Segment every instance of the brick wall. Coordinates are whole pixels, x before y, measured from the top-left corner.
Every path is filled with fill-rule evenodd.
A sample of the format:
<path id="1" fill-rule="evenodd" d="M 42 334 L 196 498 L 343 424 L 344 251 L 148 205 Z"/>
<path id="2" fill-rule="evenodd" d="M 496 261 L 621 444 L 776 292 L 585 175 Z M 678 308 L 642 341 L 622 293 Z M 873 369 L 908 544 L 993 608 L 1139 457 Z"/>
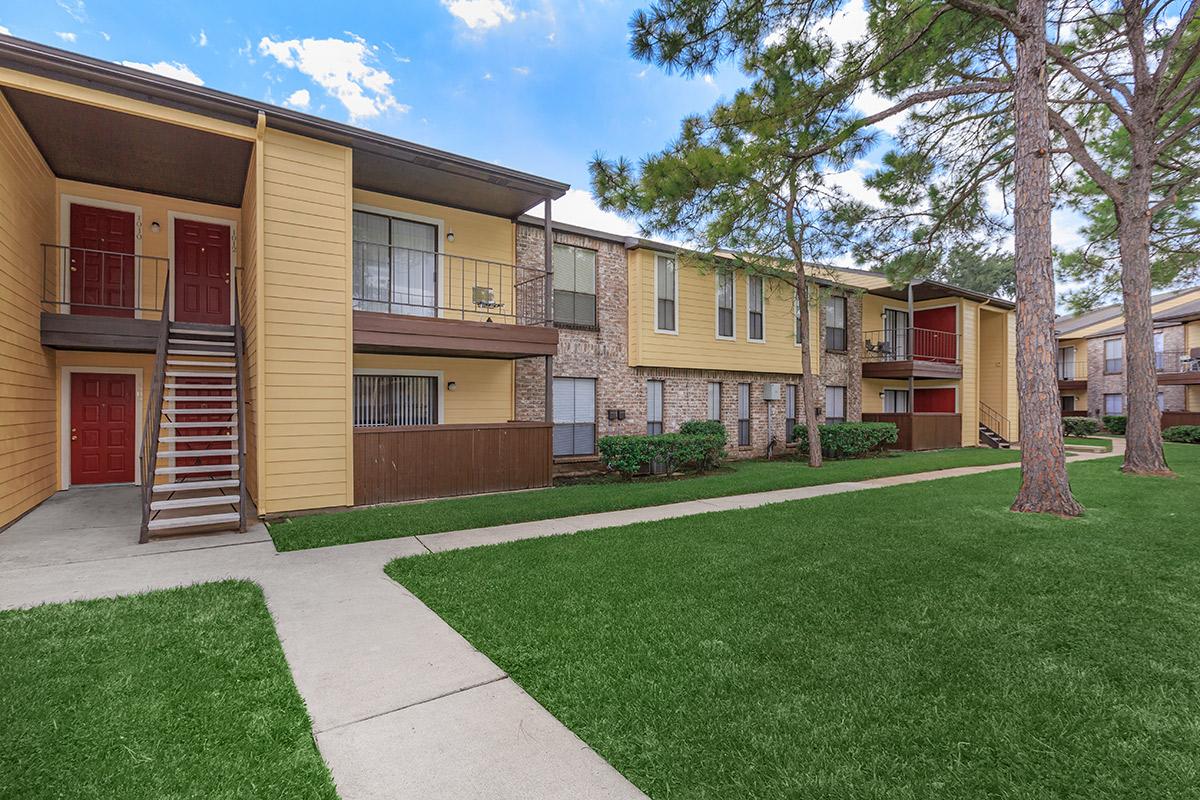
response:
<path id="1" fill-rule="evenodd" d="M 1104 341 L 1115 337 L 1103 337 L 1089 340 L 1087 345 L 1088 393 L 1088 404 L 1087 413 L 1091 415 L 1104 415 L 1103 394 L 1126 394 L 1126 379 L 1123 365 L 1121 372 L 1113 374 L 1104 374 Z M 1164 408 L 1168 411 L 1186 411 L 1186 386 L 1158 386 L 1164 397 Z M 1161 330 L 1164 336 L 1163 350 L 1169 353 L 1177 353 L 1185 350 L 1185 329 L 1180 325 Z"/>

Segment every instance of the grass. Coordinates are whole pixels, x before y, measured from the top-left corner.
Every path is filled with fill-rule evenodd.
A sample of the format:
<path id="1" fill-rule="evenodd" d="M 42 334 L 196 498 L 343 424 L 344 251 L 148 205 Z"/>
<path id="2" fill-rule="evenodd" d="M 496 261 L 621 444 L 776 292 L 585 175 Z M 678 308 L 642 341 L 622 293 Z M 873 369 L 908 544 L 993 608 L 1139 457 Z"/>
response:
<path id="1" fill-rule="evenodd" d="M 399 560 L 386 569 L 518 681 L 530 694 L 655 800 L 670 798 L 1141 798 L 1196 798 L 1200 777 L 1200 533 L 1189 497 L 1200 495 L 1200 448 L 1166 446 L 1177 480 L 1123 476 L 1116 458 L 1072 464 L 1072 485 L 1088 513 L 1076 520 L 1008 512 L 1020 476 L 1006 471 Z"/>
<path id="2" fill-rule="evenodd" d="M 241 798 L 246 797 L 337 798 L 331 778 L 316 748 L 306 710 L 296 690 L 259 587 L 249 583 L 227 581 L 115 599 L 80 602 L 0 612 L 0 797 L 33 800 L 40 798 Z"/>
<path id="3" fill-rule="evenodd" d="M 1095 447 L 1103 447 L 1106 451 L 1111 451 L 1113 446 L 1111 438 L 1101 437 L 1074 437 L 1068 436 L 1064 438 L 1065 444 Z"/>
<path id="4" fill-rule="evenodd" d="M 699 499 L 847 481 L 863 480 L 926 471 L 1018 461 L 1019 453 L 982 447 L 917 453 L 896 453 L 868 459 L 828 462 L 818 471 L 797 460 L 751 461 L 737 463 L 717 473 L 682 479 L 638 480 L 631 482 L 613 480 L 560 486 L 547 489 L 374 507 L 294 518 L 270 524 L 269 530 L 279 552 L 474 528 L 649 506 Z"/>

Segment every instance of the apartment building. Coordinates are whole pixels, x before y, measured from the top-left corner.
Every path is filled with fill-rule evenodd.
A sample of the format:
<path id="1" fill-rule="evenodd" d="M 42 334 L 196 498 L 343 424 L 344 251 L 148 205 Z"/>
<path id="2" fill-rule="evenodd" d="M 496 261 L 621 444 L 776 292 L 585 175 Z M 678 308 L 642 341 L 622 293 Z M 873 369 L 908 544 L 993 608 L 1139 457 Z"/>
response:
<path id="1" fill-rule="evenodd" d="M 1125 413 L 1125 335 L 1123 311 L 1120 304 L 1113 304 L 1083 314 L 1060 317 L 1056 322 L 1058 341 L 1058 379 L 1063 413 L 1089 416 L 1120 415 Z M 1157 400 L 1164 424 L 1200 424 L 1200 286 L 1158 294 L 1152 298 L 1155 361 L 1159 388 Z"/>
<path id="2" fill-rule="evenodd" d="M 735 457 L 785 449 L 801 398 L 794 290 L 785 280 L 701 269 L 687 253 L 667 244 L 544 222 L 566 184 L 21 40 L 0 35 L 0 353 L 0 528 L 60 490 L 107 484 L 140 486 L 144 537 L 245 526 L 247 518 L 374 503 L 549 485 L 553 475 L 594 466 L 598 436 L 673 431 L 685 420 L 706 417 L 725 421 Z M 1012 304 L 927 280 L 896 290 L 881 274 L 821 269 L 813 280 L 812 337 L 822 419 L 888 419 L 900 427 L 903 448 L 970 446 L 1017 438 Z"/>

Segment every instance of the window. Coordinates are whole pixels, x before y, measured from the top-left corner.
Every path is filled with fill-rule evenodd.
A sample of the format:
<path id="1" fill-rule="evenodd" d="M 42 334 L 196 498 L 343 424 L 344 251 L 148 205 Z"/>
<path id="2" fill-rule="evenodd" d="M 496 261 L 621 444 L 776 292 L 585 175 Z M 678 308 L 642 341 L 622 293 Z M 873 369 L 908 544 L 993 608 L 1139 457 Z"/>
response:
<path id="1" fill-rule="evenodd" d="M 791 443 L 795 441 L 794 430 L 797 424 L 797 413 L 798 385 L 794 384 L 787 384 L 785 388 L 785 442 Z"/>
<path id="2" fill-rule="evenodd" d="M 1157 408 L 1161 412 L 1165 412 L 1165 396 L 1164 392 L 1159 391 L 1161 392 L 1157 392 L 1156 399 Z"/>
<path id="3" fill-rule="evenodd" d="M 884 389 L 884 413 L 909 413 L 909 395 L 907 390 Z"/>
<path id="4" fill-rule="evenodd" d="M 748 339 L 752 341 L 764 341 L 763 319 L 764 299 L 764 289 L 762 276 L 754 275 L 748 275 Z"/>
<path id="5" fill-rule="evenodd" d="M 845 402 L 845 394 L 846 390 L 844 386 L 827 386 L 825 392 L 825 418 L 827 423 L 840 423 L 845 422 L 846 417 Z"/>
<path id="6" fill-rule="evenodd" d="M 1124 413 L 1123 408 L 1123 396 L 1120 394 L 1104 394 L 1103 398 L 1105 415 L 1120 415 Z"/>
<path id="7" fill-rule="evenodd" d="M 721 382 L 708 382 L 708 398 L 707 402 L 708 408 L 708 419 L 717 421 L 721 420 Z"/>
<path id="8" fill-rule="evenodd" d="M 591 455 L 595 453 L 595 403 L 596 381 L 590 378 L 555 378 L 553 386 L 553 456 Z"/>
<path id="9" fill-rule="evenodd" d="M 664 433 L 663 422 L 663 410 L 664 380 L 647 380 L 647 434 L 653 435 Z"/>
<path id="10" fill-rule="evenodd" d="M 1075 362 L 1076 348 L 1072 346 L 1059 349 L 1058 356 L 1058 376 L 1059 380 L 1075 380 Z"/>
<path id="11" fill-rule="evenodd" d="M 1104 370 L 1106 374 L 1114 374 L 1122 372 L 1123 364 L 1123 340 L 1119 339 L 1113 339 L 1104 341 L 1104 353 L 1105 363 Z"/>
<path id="12" fill-rule="evenodd" d="M 825 346 L 827 350 L 838 351 L 847 351 L 847 331 L 846 326 L 847 302 L 845 297 L 833 296 L 825 298 Z"/>
<path id="13" fill-rule="evenodd" d="M 656 255 L 656 330 L 664 332 L 677 332 L 677 267 L 675 259 L 669 256 Z"/>
<path id="14" fill-rule="evenodd" d="M 439 377 L 432 375 L 378 375 L 356 374 L 354 378 L 354 426 L 359 427 L 371 427 L 433 425 L 438 424 L 438 401 Z"/>
<path id="15" fill-rule="evenodd" d="M 353 304 L 355 309 L 388 313 L 436 317 L 438 308 L 437 273 L 437 229 L 434 225 L 356 210 L 353 214 Z"/>
<path id="16" fill-rule="evenodd" d="M 893 309 L 884 309 L 884 360 L 907 360 L 909 349 L 908 344 L 910 335 L 909 326 L 909 320 L 907 312 Z"/>
<path id="17" fill-rule="evenodd" d="M 1155 367 L 1157 371 L 1163 371 L 1165 363 L 1165 358 L 1164 345 L 1165 347 L 1164 333 L 1157 331 L 1154 335 L 1154 347 Z"/>
<path id="18" fill-rule="evenodd" d="M 1063 395 L 1061 398 L 1061 410 L 1063 414 L 1073 414 L 1075 411 L 1075 397 L 1072 395 Z"/>
<path id="19" fill-rule="evenodd" d="M 554 323 L 561 325 L 588 327 L 595 327 L 597 323 L 596 278 L 596 251 L 567 245 L 555 244 L 553 248 L 553 281 Z"/>
<path id="20" fill-rule="evenodd" d="M 735 315 L 734 311 L 736 290 L 734 273 L 730 271 L 721 271 L 716 273 L 717 289 L 717 338 L 735 339 Z"/>
<path id="21" fill-rule="evenodd" d="M 738 383 L 738 446 L 747 446 L 751 444 L 750 392 L 751 384 L 747 383 Z"/>

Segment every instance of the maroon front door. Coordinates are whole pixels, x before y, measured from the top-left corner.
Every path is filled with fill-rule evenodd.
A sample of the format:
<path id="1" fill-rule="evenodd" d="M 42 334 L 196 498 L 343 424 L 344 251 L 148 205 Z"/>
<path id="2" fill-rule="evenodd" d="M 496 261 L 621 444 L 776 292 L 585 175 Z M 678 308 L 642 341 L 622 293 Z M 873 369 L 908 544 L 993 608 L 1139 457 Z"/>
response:
<path id="1" fill-rule="evenodd" d="M 231 289 L 230 226 L 177 218 L 175 222 L 174 317 L 175 321 L 227 325 L 231 323 L 230 303 Z"/>
<path id="2" fill-rule="evenodd" d="M 69 283 L 72 314 L 132 317 L 137 303 L 135 281 L 135 215 L 130 212 L 71 203 L 70 209 Z"/>
<path id="3" fill-rule="evenodd" d="M 930 388 L 914 390 L 913 404 L 915 413 L 955 413 L 956 394 L 954 388 Z"/>
<path id="4" fill-rule="evenodd" d="M 136 391 L 135 376 L 127 374 L 87 373 L 71 373 L 71 484 L 121 483 L 134 481 L 135 457 Z"/>

